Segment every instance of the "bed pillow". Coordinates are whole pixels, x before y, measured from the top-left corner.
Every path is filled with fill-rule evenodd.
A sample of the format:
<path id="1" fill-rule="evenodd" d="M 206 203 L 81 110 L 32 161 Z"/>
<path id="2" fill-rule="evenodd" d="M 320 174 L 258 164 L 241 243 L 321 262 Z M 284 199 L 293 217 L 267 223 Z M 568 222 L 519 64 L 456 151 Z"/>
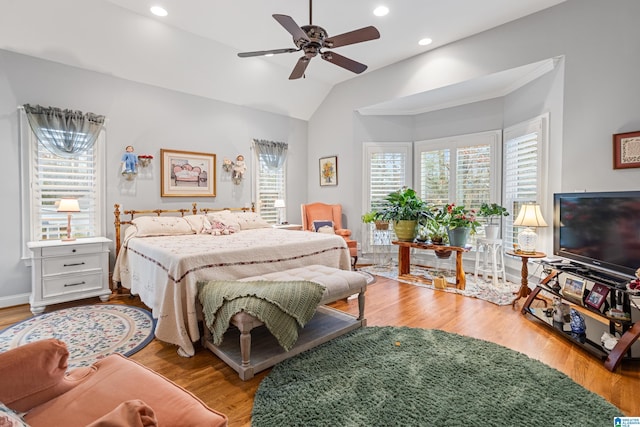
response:
<path id="1" fill-rule="evenodd" d="M 331 234 L 335 234 L 334 225 L 333 221 L 329 220 L 317 220 L 313 221 L 313 231 Z"/>
<path id="2" fill-rule="evenodd" d="M 236 212 L 235 215 L 241 230 L 247 230 L 263 228 L 271 228 L 271 225 L 261 218 L 259 214 L 255 212 Z"/>
<path id="3" fill-rule="evenodd" d="M 139 237 L 157 236 L 172 235 L 178 235 L 195 234 L 195 233 L 188 221 L 181 217 L 157 217 L 148 216 L 136 218 L 131 222 L 137 227 L 136 236 Z"/>
<path id="4" fill-rule="evenodd" d="M 189 224 L 195 233 L 198 234 L 202 233 L 212 227 L 208 219 L 205 215 L 187 215 L 183 217 Z"/>
<path id="5" fill-rule="evenodd" d="M 240 230 L 240 225 L 237 220 L 235 214 L 228 210 L 219 211 L 207 213 L 207 218 L 212 225 L 217 222 L 225 225 L 225 226 L 234 228 L 236 230 Z"/>

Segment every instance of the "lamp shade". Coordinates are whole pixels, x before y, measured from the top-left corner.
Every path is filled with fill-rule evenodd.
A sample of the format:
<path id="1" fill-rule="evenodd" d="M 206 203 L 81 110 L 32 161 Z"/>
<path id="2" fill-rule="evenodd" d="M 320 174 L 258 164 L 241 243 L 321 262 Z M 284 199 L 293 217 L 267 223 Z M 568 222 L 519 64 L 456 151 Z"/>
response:
<path id="1" fill-rule="evenodd" d="M 72 212 L 80 212 L 79 204 L 77 199 L 73 198 L 64 198 L 62 199 L 61 199 L 57 209 L 57 212 L 63 212 L 67 213 Z"/>
<path id="2" fill-rule="evenodd" d="M 282 199 L 276 199 L 274 202 L 274 207 L 277 208 L 282 208 L 286 207 L 285 205 L 285 201 Z"/>
<path id="3" fill-rule="evenodd" d="M 546 227 L 547 225 L 542 215 L 540 210 L 540 206 L 536 204 L 523 204 L 517 217 L 513 223 L 514 226 L 535 227 Z"/>

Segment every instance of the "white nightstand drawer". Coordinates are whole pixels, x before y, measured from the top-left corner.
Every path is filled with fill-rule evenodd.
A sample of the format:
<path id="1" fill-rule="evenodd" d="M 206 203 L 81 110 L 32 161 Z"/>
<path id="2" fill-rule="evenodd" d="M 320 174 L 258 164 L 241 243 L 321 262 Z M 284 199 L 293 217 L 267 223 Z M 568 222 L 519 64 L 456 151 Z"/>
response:
<path id="1" fill-rule="evenodd" d="M 48 258 L 42 260 L 42 272 L 43 276 L 76 272 L 101 268 L 102 254 L 98 253 L 82 255 L 77 256 Z"/>
<path id="2" fill-rule="evenodd" d="M 93 253 L 97 253 L 102 251 L 102 243 L 80 244 L 67 243 L 56 246 L 46 247 L 42 247 L 42 253 L 41 251 L 43 257 L 58 256 L 69 256 L 81 254 Z"/>
<path id="3" fill-rule="evenodd" d="M 49 278 L 44 278 L 43 283 L 42 294 L 43 298 L 48 298 L 66 294 L 86 291 L 103 288 L 104 277 L 101 270 L 91 272 L 60 276 Z"/>

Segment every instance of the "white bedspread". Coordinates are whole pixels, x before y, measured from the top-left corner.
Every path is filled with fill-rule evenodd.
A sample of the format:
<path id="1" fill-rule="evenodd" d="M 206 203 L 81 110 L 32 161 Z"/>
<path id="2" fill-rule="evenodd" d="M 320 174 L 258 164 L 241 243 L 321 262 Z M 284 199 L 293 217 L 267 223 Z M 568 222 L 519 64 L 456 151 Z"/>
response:
<path id="1" fill-rule="evenodd" d="M 179 354 L 191 357 L 194 353 L 193 343 L 200 338 L 196 314 L 197 280 L 232 280 L 315 264 L 346 270 L 350 270 L 350 255 L 343 237 L 328 234 L 267 228 L 262 228 L 221 236 L 205 234 L 134 238 L 126 240 L 121 249 L 114 269 L 113 280 L 130 289 L 132 294 L 137 294 L 150 309 L 157 320 L 155 335 L 160 340 L 179 345 Z"/>

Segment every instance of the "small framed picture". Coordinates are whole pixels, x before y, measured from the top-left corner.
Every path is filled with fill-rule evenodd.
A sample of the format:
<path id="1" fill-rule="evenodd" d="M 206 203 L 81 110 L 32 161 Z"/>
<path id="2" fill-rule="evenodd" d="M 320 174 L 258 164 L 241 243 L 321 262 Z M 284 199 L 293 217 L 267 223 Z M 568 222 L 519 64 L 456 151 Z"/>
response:
<path id="1" fill-rule="evenodd" d="M 585 301 L 585 304 L 599 311 L 603 304 L 609 292 L 609 288 L 601 284 L 598 283 L 594 284 L 587 297 Z"/>
<path id="2" fill-rule="evenodd" d="M 337 156 L 331 156 L 329 157 L 324 157 L 319 159 L 320 186 L 337 186 L 338 182 Z"/>
<path id="3" fill-rule="evenodd" d="M 585 288 L 585 281 L 581 280 L 571 277 L 566 277 L 566 278 L 562 287 L 562 295 L 566 298 L 582 304 L 582 300 Z"/>
<path id="4" fill-rule="evenodd" d="M 626 133 L 614 134 L 613 137 L 614 169 L 635 168 L 640 168 L 640 131 Z"/>

